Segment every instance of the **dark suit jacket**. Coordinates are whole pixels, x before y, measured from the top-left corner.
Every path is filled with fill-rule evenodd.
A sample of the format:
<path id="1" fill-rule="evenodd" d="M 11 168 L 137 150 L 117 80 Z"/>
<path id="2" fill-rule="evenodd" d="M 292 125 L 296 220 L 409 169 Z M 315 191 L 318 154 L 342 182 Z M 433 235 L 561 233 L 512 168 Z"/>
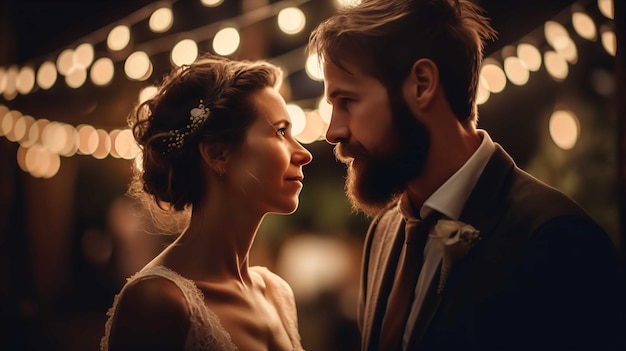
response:
<path id="1" fill-rule="evenodd" d="M 571 199 L 519 169 L 499 145 L 496 149 L 468 200 L 459 220 L 480 230 L 482 240 L 460 261 L 454 265 L 442 294 L 430 289 L 412 335 L 409 349 L 415 350 L 626 350 L 625 282 L 626 274 L 622 259 L 604 231 Z M 393 205 L 375 218 L 366 237 L 358 315 L 363 350 L 376 350 L 386 302 L 392 283 L 401 245 L 397 238 L 405 225 L 400 214 Z"/>

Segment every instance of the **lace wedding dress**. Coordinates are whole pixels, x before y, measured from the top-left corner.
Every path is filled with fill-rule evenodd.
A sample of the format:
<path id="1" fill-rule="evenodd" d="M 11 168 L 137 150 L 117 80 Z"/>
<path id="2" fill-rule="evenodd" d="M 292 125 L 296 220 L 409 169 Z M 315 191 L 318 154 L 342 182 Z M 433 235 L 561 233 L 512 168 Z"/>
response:
<path id="1" fill-rule="evenodd" d="M 206 307 L 203 294 L 197 287 L 194 282 L 163 266 L 155 266 L 141 271 L 129 278 L 119 293 L 115 296 L 113 304 L 107 313 L 108 319 L 105 325 L 105 334 L 101 340 L 101 351 L 108 351 L 108 342 L 113 319 L 120 297 L 128 285 L 138 279 L 148 276 L 157 276 L 165 278 L 175 283 L 183 293 L 190 312 L 190 327 L 186 341 L 185 350 L 191 351 L 202 350 L 229 351 L 238 349 L 233 343 L 229 334 L 222 326 L 216 314 Z M 283 280 L 264 267 L 257 266 L 249 268 L 262 276 L 267 285 L 272 285 L 278 294 L 276 298 L 281 308 L 278 312 L 286 327 L 292 343 L 294 350 L 302 350 L 297 324 L 296 310 L 290 298 L 291 290 Z"/>

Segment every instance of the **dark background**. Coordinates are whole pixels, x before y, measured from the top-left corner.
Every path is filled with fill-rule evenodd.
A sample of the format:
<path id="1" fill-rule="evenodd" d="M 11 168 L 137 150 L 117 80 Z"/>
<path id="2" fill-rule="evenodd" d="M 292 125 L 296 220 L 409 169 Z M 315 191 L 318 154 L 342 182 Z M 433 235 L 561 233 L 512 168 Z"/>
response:
<path id="1" fill-rule="evenodd" d="M 130 174 L 130 161 L 108 158 L 100 160 L 85 156 L 63 158 L 59 173 L 51 179 L 37 179 L 19 169 L 15 156 L 18 145 L 0 136 L 0 296 L 3 325 L 8 325 L 0 335 L 0 350 L 96 350 L 109 306 L 124 280 L 172 238 L 149 235 L 126 237 L 118 234 L 131 220 L 118 213 L 127 209 L 124 195 Z M 598 13 L 595 1 L 535 0 L 480 0 L 500 38 L 486 46 L 486 55 L 501 61 L 501 49 L 527 36 L 542 41 L 542 24 L 554 18 L 566 26 L 577 46 L 579 58 L 565 81 L 557 82 L 542 69 L 532 73 L 527 85 L 520 87 L 511 84 L 480 107 L 479 127 L 488 130 L 493 139 L 503 145 L 522 168 L 573 197 L 602 225 L 618 247 L 625 242 L 620 203 L 623 180 L 624 121 L 624 55 L 609 56 L 598 41 L 589 42 L 575 35 L 568 20 L 572 3 L 585 9 L 598 24 L 607 23 L 618 28 L 618 49 L 623 42 L 623 8 L 616 10 L 615 24 Z M 330 146 L 322 140 L 307 145 L 315 159 L 305 170 L 306 179 L 299 210 L 292 216 L 269 216 L 260 230 L 251 258 L 254 263 L 266 265 L 287 279 L 296 291 L 303 344 L 307 350 L 358 350 L 358 339 L 353 310 L 360 258 L 360 247 L 368 222 L 362 215 L 352 213 L 343 193 L 343 166 L 334 160 Z M 63 48 L 75 46 L 156 1 L 67 1 L 3 0 L 0 4 L 0 67 L 31 65 L 36 67 L 45 60 L 54 60 Z M 130 82 L 118 73 L 109 87 L 95 87 L 88 83 L 74 91 L 58 81 L 49 91 L 37 91 L 8 101 L 0 96 L 0 104 L 25 114 L 76 125 L 87 123 L 107 130 L 124 127 L 126 115 L 135 102 L 139 89 L 169 70 L 166 53 L 154 56 L 155 71 L 148 82 Z M 300 6 L 308 17 L 304 32 L 290 37 L 281 36 L 272 20 L 259 23 L 242 32 L 242 46 L 235 56 L 242 58 L 275 58 L 304 46 L 311 28 L 334 11 L 331 0 L 312 0 Z M 168 33 L 183 33 L 213 22 L 238 17 L 246 7 L 240 0 L 226 0 L 220 7 L 209 10 L 194 0 L 174 1 L 175 23 Z M 576 147 L 568 152 L 556 148 L 546 132 L 551 111 L 562 106 L 577 112 L 581 125 L 581 137 Z M 310 81 L 302 71 L 291 71 L 288 78 L 289 98 L 310 109 L 322 92 L 322 83 Z M 290 269 L 301 264 L 290 253 L 310 254 L 317 268 L 310 274 L 316 288 L 302 286 Z M 153 35 L 146 30 L 133 30 L 135 44 L 153 40 Z M 615 87 L 607 93 L 600 93 L 596 86 L 600 76 Z M 119 73 L 122 58 L 117 59 L 116 68 Z M 107 50 L 97 45 L 97 55 Z M 201 49 L 209 50 L 207 44 L 200 44 Z"/>

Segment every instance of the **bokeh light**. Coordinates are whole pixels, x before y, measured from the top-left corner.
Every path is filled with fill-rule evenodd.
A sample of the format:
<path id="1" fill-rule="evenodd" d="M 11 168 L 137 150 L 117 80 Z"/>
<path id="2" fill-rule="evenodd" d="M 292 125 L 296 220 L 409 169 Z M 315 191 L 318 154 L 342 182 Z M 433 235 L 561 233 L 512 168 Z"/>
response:
<path id="1" fill-rule="evenodd" d="M 304 144 L 308 144 L 324 138 L 324 135 L 328 126 L 328 125 L 321 117 L 318 111 L 311 111 L 305 114 L 305 125 L 304 129 L 300 132 L 296 138 L 300 142 Z"/>
<path id="2" fill-rule="evenodd" d="M 529 70 L 533 72 L 538 71 L 541 66 L 542 60 L 541 54 L 537 48 L 533 45 L 528 43 L 520 43 L 517 47 L 517 54 L 518 58 L 522 61 Z"/>
<path id="3" fill-rule="evenodd" d="M 544 59 L 545 67 L 547 71 L 554 79 L 558 81 L 562 81 L 568 76 L 569 72 L 569 68 L 567 62 L 564 57 L 563 57 L 554 51 L 547 51 L 544 55 Z"/>
<path id="4" fill-rule="evenodd" d="M 216 7 L 223 3 L 223 0 L 201 0 L 201 2 L 204 6 L 211 7 Z"/>
<path id="5" fill-rule="evenodd" d="M 56 62 L 57 70 L 61 75 L 67 75 L 70 70 L 74 65 L 74 50 L 70 49 L 64 49 L 59 55 Z"/>
<path id="6" fill-rule="evenodd" d="M 308 55 L 306 60 L 305 67 L 305 71 L 307 75 L 312 79 L 316 81 L 323 81 L 324 77 L 322 67 L 317 54 L 313 53 Z"/>
<path id="7" fill-rule="evenodd" d="M 572 64 L 576 63 L 578 59 L 578 55 L 577 48 L 574 42 L 571 38 L 568 37 L 564 39 L 565 44 L 561 47 L 554 49 L 560 55 L 567 61 Z"/>
<path id="8" fill-rule="evenodd" d="M 156 33 L 161 33 L 165 32 L 171 28 L 173 24 L 173 14 L 172 10 L 168 7 L 163 7 L 154 11 L 150 17 L 149 22 L 149 26 L 152 31 Z"/>
<path id="9" fill-rule="evenodd" d="M 108 35 L 107 40 L 107 45 L 110 50 L 115 51 L 119 51 L 125 48 L 129 44 L 130 40 L 130 28 L 125 25 L 118 25 L 111 30 Z"/>
<path id="10" fill-rule="evenodd" d="M 93 46 L 89 43 L 84 43 L 79 45 L 76 49 L 73 54 L 73 59 L 74 65 L 78 65 L 85 69 L 89 67 L 93 63 L 94 57 L 94 50 Z"/>
<path id="11" fill-rule="evenodd" d="M 111 59 L 107 57 L 102 57 L 95 61 L 91 68 L 90 73 L 90 77 L 93 83 L 98 86 L 104 86 L 108 84 L 112 81 L 114 74 L 114 65 Z"/>
<path id="12" fill-rule="evenodd" d="M 19 93 L 23 95 L 27 94 L 31 92 L 35 84 L 35 73 L 32 67 L 28 66 L 23 66 L 20 70 L 16 78 L 16 89 Z"/>
<path id="13" fill-rule="evenodd" d="M 72 88 L 78 88 L 85 83 L 87 76 L 86 68 L 76 65 L 66 74 L 65 78 L 66 84 Z"/>
<path id="14" fill-rule="evenodd" d="M 143 88 L 140 92 L 138 97 L 138 101 L 140 104 L 146 101 L 151 98 L 156 94 L 158 90 L 156 86 L 150 86 Z"/>
<path id="15" fill-rule="evenodd" d="M 574 12 L 572 15 L 572 24 L 574 29 L 579 36 L 585 39 L 590 40 L 596 40 L 597 36 L 596 26 L 590 16 L 583 12 Z"/>
<path id="16" fill-rule="evenodd" d="M 601 35 L 601 40 L 602 44 L 606 51 L 609 55 L 614 56 L 616 55 L 617 43 L 616 36 L 614 32 L 610 30 L 604 30 Z"/>
<path id="17" fill-rule="evenodd" d="M 223 56 L 227 56 L 235 52 L 239 48 L 240 40 L 240 36 L 238 30 L 232 27 L 226 27 L 217 32 L 213 40 L 213 48 L 216 53 Z"/>
<path id="18" fill-rule="evenodd" d="M 559 49 L 564 47 L 568 45 L 567 39 L 569 39 L 569 35 L 567 31 L 563 25 L 555 21 L 550 20 L 545 23 L 544 28 L 544 32 L 546 40 L 554 49 Z"/>
<path id="19" fill-rule="evenodd" d="M 329 104 L 325 97 L 323 97 L 319 99 L 317 106 L 318 112 L 323 121 L 327 124 L 330 124 L 332 115 L 332 105 Z"/>
<path id="20" fill-rule="evenodd" d="M 96 149 L 98 145 L 98 135 L 96 130 L 93 126 L 87 125 L 80 125 L 76 128 L 78 132 L 78 153 L 85 155 L 91 155 Z"/>
<path id="21" fill-rule="evenodd" d="M 125 73 L 129 79 L 134 80 L 144 80 L 148 78 L 152 71 L 152 65 L 149 57 L 146 52 L 142 51 L 134 51 L 126 60 L 124 66 Z"/>
<path id="22" fill-rule="evenodd" d="M 5 73 L 4 78 L 5 79 L 3 83 L 4 88 L 3 95 L 6 100 L 10 100 L 14 99 L 17 95 L 17 87 L 16 83 L 17 77 L 19 73 L 19 69 L 17 65 L 11 65 Z"/>
<path id="23" fill-rule="evenodd" d="M 198 45 L 194 40 L 190 39 L 183 39 L 176 44 L 172 50 L 171 57 L 172 63 L 179 67 L 186 64 L 191 64 L 197 59 L 198 55 Z"/>
<path id="24" fill-rule="evenodd" d="M 481 70 L 480 75 L 484 78 L 485 86 L 491 93 L 499 93 L 505 88 L 506 84 L 506 76 L 503 70 L 495 60 L 486 59 L 483 64 Z"/>
<path id="25" fill-rule="evenodd" d="M 288 7 L 281 10 L 278 15 L 278 26 L 284 33 L 289 34 L 296 34 L 300 32 L 304 29 L 306 22 L 306 18 L 303 12 L 299 8 L 293 7 Z"/>
<path id="26" fill-rule="evenodd" d="M 614 4 L 613 0 L 598 0 L 597 3 L 598 7 L 600 11 L 606 18 L 610 19 L 614 19 Z"/>
<path id="27" fill-rule="evenodd" d="M 529 79 L 529 70 L 525 65 L 518 57 L 514 56 L 509 56 L 504 61 L 504 70 L 507 77 L 512 83 L 519 86 L 523 85 L 527 83 Z"/>
<path id="28" fill-rule="evenodd" d="M 291 120 L 291 132 L 294 137 L 296 137 L 304 130 L 306 123 L 306 117 L 305 113 L 299 105 L 293 104 L 287 104 L 287 109 L 289 116 Z"/>
<path id="29" fill-rule="evenodd" d="M 481 105 L 487 102 L 491 94 L 489 90 L 487 89 L 486 84 L 487 84 L 483 76 L 480 76 L 479 79 L 478 89 L 477 93 L 476 102 L 477 105 Z"/>
<path id="30" fill-rule="evenodd" d="M 54 63 L 49 61 L 45 61 L 47 62 L 42 63 L 38 70 L 36 78 L 37 84 L 40 88 L 46 90 L 51 88 L 55 83 L 57 79 L 57 71 L 56 67 Z"/>
<path id="31" fill-rule="evenodd" d="M 555 144 L 562 149 L 567 150 L 572 149 L 575 145 L 579 137 L 580 131 L 580 127 L 578 119 L 571 111 L 562 110 L 558 110 L 553 112 L 549 122 L 549 129 L 551 137 Z"/>

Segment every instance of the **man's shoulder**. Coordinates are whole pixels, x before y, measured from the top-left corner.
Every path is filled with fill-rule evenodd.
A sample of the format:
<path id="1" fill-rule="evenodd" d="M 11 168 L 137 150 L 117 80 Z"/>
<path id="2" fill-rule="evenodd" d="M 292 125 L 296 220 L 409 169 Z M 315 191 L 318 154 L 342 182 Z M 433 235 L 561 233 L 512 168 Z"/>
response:
<path id="1" fill-rule="evenodd" d="M 560 190 L 536 178 L 532 175 L 523 170 L 516 167 L 513 174 L 509 195 L 509 199 L 521 213 L 530 212 L 532 213 L 539 212 L 555 216 L 564 215 L 576 215 L 585 217 L 589 217 L 585 209 L 572 198 Z"/>

